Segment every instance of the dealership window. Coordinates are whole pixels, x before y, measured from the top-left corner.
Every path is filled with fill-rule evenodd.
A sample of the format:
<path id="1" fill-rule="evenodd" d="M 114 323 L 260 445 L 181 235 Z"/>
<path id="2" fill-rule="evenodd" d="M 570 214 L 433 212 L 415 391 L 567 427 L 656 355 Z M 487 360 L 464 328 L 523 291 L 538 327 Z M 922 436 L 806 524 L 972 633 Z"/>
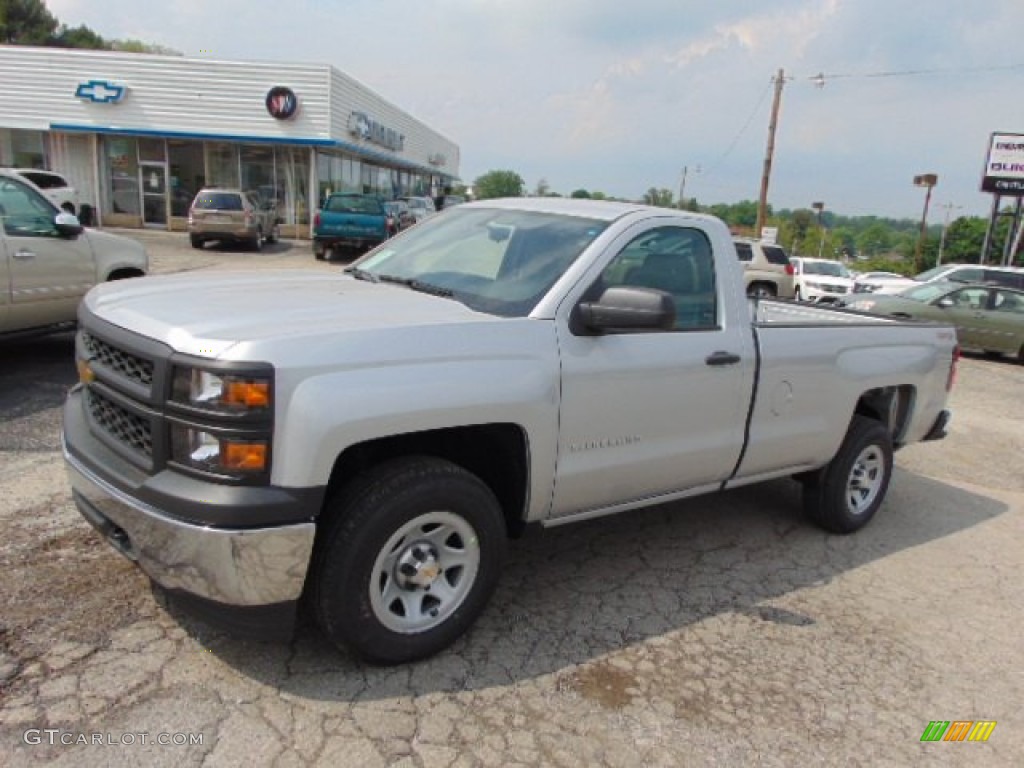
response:
<path id="1" fill-rule="evenodd" d="M 168 140 L 167 145 L 169 165 L 169 181 L 172 196 L 171 201 L 172 215 L 179 217 L 187 216 L 189 207 L 196 194 L 205 184 L 205 171 L 203 147 L 202 143 L 179 140 Z"/>
<path id="2" fill-rule="evenodd" d="M 14 166 L 24 168 L 37 168 L 42 169 L 46 167 L 46 160 L 43 137 L 43 133 L 39 131 L 12 129 L 10 133 L 11 151 Z"/>
<path id="3" fill-rule="evenodd" d="M 285 224 L 305 225 L 309 223 L 310 216 L 308 196 L 310 181 L 310 168 L 309 151 L 302 149 L 280 148 L 275 151 L 278 184 L 284 190 L 284 200 L 279 202 L 279 209 Z"/>
<path id="4" fill-rule="evenodd" d="M 104 142 L 106 192 L 103 210 L 106 213 L 137 215 L 141 213 L 140 193 L 138 185 L 138 167 L 136 139 L 129 137 L 105 137 Z"/>
<path id="5" fill-rule="evenodd" d="M 163 139 L 150 139 L 140 138 L 138 141 L 138 153 L 140 162 L 154 162 L 161 163 L 166 162 L 165 143 Z"/>
<path id="6" fill-rule="evenodd" d="M 343 158 L 342 169 L 342 189 L 346 192 L 356 192 L 360 191 L 361 162 L 347 157 Z"/>
<path id="7" fill-rule="evenodd" d="M 239 188 L 240 184 L 239 177 L 239 165 L 238 146 L 224 143 L 210 143 L 206 145 L 207 161 L 207 166 L 209 170 L 209 185 L 213 187 L 228 188 Z"/>
<path id="8" fill-rule="evenodd" d="M 250 192 L 263 204 L 278 200 L 283 197 L 283 191 L 279 191 L 275 175 L 274 152 L 271 147 L 255 146 L 243 146 L 240 151 L 242 189 Z"/>

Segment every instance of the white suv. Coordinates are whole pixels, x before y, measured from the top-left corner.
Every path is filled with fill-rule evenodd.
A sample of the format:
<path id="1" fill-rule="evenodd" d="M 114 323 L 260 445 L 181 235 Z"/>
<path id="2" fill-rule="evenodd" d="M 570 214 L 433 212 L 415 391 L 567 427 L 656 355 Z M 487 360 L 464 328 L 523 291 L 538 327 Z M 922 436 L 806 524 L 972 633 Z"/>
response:
<path id="1" fill-rule="evenodd" d="M 9 170 L 29 182 L 57 207 L 77 215 L 79 208 L 77 189 L 71 185 L 65 177 L 56 172 L 38 169 L 21 169 L 13 168 Z"/>
<path id="2" fill-rule="evenodd" d="M 946 281 L 966 283 L 983 283 L 1000 285 L 1024 290 L 1024 268 L 1008 266 L 959 264 L 944 264 L 925 271 L 911 278 L 875 280 L 858 278 L 853 288 L 853 293 L 869 293 L 888 294 L 899 293 L 908 288 L 925 283 L 939 281 Z"/>

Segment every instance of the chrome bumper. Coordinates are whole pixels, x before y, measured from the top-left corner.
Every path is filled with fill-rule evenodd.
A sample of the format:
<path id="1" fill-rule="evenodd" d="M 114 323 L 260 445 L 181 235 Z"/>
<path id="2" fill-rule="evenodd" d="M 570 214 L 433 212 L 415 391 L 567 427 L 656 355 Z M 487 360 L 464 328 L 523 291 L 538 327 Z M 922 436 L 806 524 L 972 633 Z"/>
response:
<path id="1" fill-rule="evenodd" d="M 154 581 L 163 587 L 232 606 L 258 606 L 295 601 L 301 594 L 313 547 L 315 525 L 311 522 L 255 529 L 223 529 L 184 523 L 132 498 L 94 474 L 70 453 L 62 438 L 62 446 L 76 504 L 82 515 L 124 555 L 135 562 Z"/>

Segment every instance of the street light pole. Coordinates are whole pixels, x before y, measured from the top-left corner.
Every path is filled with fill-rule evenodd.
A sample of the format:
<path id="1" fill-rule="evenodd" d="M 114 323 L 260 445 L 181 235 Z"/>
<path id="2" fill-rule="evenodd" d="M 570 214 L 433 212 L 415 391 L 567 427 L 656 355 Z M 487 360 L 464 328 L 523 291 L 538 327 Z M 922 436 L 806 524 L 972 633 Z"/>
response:
<path id="1" fill-rule="evenodd" d="M 953 209 L 959 209 L 963 206 L 958 206 L 951 203 L 948 203 L 942 206 L 946 211 L 937 257 L 936 266 L 941 265 L 943 256 L 947 232 L 949 225 L 950 214 Z"/>
<path id="2" fill-rule="evenodd" d="M 915 252 L 915 269 L 921 272 L 921 261 L 923 244 L 926 237 L 927 217 L 929 205 L 933 187 L 937 184 L 938 175 L 932 173 L 915 176 L 913 180 L 914 185 L 926 187 L 926 193 L 921 223 L 920 233 Z"/>
<path id="3" fill-rule="evenodd" d="M 817 220 L 820 232 L 820 236 L 818 258 L 822 258 L 825 235 L 822 219 L 823 211 L 826 203 L 819 201 L 812 203 L 812 207 L 817 213 Z"/>

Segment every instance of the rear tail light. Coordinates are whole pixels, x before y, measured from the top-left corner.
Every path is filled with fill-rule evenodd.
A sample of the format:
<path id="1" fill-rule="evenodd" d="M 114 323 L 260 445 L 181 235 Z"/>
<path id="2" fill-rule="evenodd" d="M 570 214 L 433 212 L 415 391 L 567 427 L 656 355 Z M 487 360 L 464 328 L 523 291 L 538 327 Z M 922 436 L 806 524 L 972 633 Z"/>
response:
<path id="1" fill-rule="evenodd" d="M 795 274 L 795 272 L 794 268 L 792 264 L 787 263 L 785 266 L 785 271 L 787 275 L 791 276 Z"/>
<path id="2" fill-rule="evenodd" d="M 947 379 L 946 388 L 947 392 L 952 390 L 955 382 L 958 364 L 961 356 L 961 353 L 959 345 L 955 345 L 952 354 L 952 359 L 949 374 Z"/>
<path id="3" fill-rule="evenodd" d="M 317 212 L 314 217 L 314 228 L 319 228 L 321 224 L 321 216 L 319 212 Z"/>

